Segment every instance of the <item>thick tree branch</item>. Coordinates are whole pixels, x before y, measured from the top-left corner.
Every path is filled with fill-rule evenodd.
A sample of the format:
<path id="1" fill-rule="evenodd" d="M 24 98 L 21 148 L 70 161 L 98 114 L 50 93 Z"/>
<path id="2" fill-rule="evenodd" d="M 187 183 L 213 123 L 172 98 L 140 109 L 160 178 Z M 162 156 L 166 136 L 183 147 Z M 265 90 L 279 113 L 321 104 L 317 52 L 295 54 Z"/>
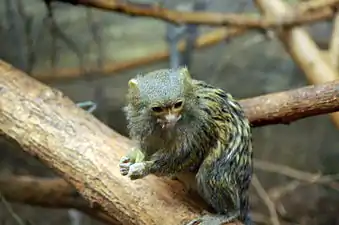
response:
<path id="1" fill-rule="evenodd" d="M 118 161 L 132 145 L 128 139 L 119 135 L 100 122 L 90 114 L 76 107 L 74 103 L 60 92 L 36 81 L 8 64 L 0 61 L 0 131 L 15 140 L 30 154 L 36 157 L 59 173 L 69 182 L 91 203 L 107 211 L 108 215 L 114 218 L 122 224 L 141 225 L 151 225 L 162 224 L 167 225 L 178 224 L 199 215 L 200 210 L 207 207 L 198 198 L 194 199 L 186 193 L 178 182 L 149 176 L 141 180 L 131 181 L 119 174 Z M 278 119 L 277 115 L 289 117 L 293 120 L 307 116 L 323 113 L 333 112 L 339 109 L 338 97 L 339 93 L 338 82 L 286 92 L 284 96 L 292 96 L 282 100 L 279 105 L 275 103 L 283 97 L 281 93 L 271 95 L 271 99 L 267 101 L 267 96 L 263 97 L 264 101 L 253 99 L 257 104 L 248 99 L 241 101 L 251 122 L 255 124 L 274 123 L 271 121 L 283 122 L 287 119 Z M 273 115 L 274 119 L 267 119 L 266 114 Z M 312 105 L 318 105 L 319 111 L 315 109 Z M 314 95 L 308 93 L 318 90 Z M 299 116 L 293 114 L 294 109 Z M 259 112 L 265 114 L 259 116 Z M 297 92 L 301 96 L 296 96 Z"/>
<path id="2" fill-rule="evenodd" d="M 119 160 L 131 146 L 130 140 L 114 132 L 90 114 L 81 109 L 76 107 L 74 103 L 60 92 L 38 82 L 7 64 L 1 61 L 0 66 L 0 130 L 7 135 L 15 140 L 29 153 L 33 155 L 52 168 L 61 175 L 78 190 L 81 195 L 93 205 L 97 205 L 122 224 L 139 225 L 154 225 L 161 224 L 165 225 L 180 224 L 199 215 L 204 205 L 197 205 L 184 191 L 181 185 L 174 181 L 168 181 L 151 176 L 134 182 L 120 175 L 118 164 Z"/>
<path id="3" fill-rule="evenodd" d="M 269 94 L 252 98 L 241 100 L 240 102 L 244 109 L 253 126 L 262 126 L 272 124 L 288 124 L 294 121 L 307 117 L 339 111 L 339 80 L 319 85 L 312 85 L 288 91 Z"/>
<path id="4" fill-rule="evenodd" d="M 139 16 L 150 17 L 178 24 L 184 23 L 217 26 L 233 26 L 258 29 L 298 25 L 306 23 L 313 22 L 318 20 L 331 18 L 334 14 L 334 10 L 320 10 L 326 7 L 331 7 L 339 4 L 339 0 L 321 0 L 314 0 L 296 7 L 295 14 L 291 17 L 281 20 L 277 20 L 266 18 L 256 18 L 252 16 L 246 16 L 246 15 L 205 12 L 185 12 L 175 11 L 163 8 L 158 5 L 142 3 L 132 3 L 131 1 L 115 0 L 51 0 L 55 2 L 61 2 L 92 7 L 104 10 L 124 13 L 133 16 Z M 317 11 L 314 11 L 315 7 L 316 5 Z"/>
<path id="5" fill-rule="evenodd" d="M 11 176 L 9 177 L 0 177 L 0 194 L 8 201 L 32 205 L 35 206 L 57 208 L 74 208 L 83 212 L 101 221 L 111 225 L 120 225 L 121 223 L 106 215 L 96 207 L 91 207 L 76 193 L 75 189 L 62 178 L 49 178 L 47 179 L 38 177 L 24 176 Z M 251 213 L 252 220 L 261 224 L 269 224 L 269 218 L 268 218 L 261 214 L 255 213 Z"/>
<path id="6" fill-rule="evenodd" d="M 73 208 L 83 212 L 99 220 L 108 224 L 117 225 L 121 223 L 103 213 L 98 207 L 90 207 L 87 201 L 84 200 L 73 187 L 64 180 L 59 178 L 43 178 L 24 176 L 13 176 L 3 177 L 0 177 L 0 194 L 7 200 L 20 203 L 52 208 Z"/>

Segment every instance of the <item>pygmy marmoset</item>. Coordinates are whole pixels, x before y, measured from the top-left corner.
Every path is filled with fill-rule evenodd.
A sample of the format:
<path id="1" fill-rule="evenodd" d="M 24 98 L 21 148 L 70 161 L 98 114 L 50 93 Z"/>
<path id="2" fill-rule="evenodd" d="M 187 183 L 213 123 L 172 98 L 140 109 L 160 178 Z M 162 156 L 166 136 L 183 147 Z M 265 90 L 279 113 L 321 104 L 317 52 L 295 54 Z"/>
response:
<path id="1" fill-rule="evenodd" d="M 189 225 L 197 224 L 204 225 L 217 225 L 230 222 L 238 219 L 247 225 L 252 224 L 249 215 L 249 198 L 248 191 L 253 171 L 252 158 L 252 137 L 250 125 L 241 107 L 231 95 L 202 81 L 192 79 L 186 67 L 177 69 L 162 69 L 143 75 L 139 75 L 129 81 L 128 86 L 127 105 L 124 109 L 127 118 L 130 137 L 137 142 L 138 146 L 132 149 L 127 156 L 122 157 L 119 165 L 121 174 L 126 175 L 132 179 L 139 179 L 149 174 L 160 176 L 178 176 L 180 180 L 180 174 L 191 173 L 195 175 L 195 187 L 204 200 L 214 208 L 217 214 L 205 215 L 186 224 Z"/>

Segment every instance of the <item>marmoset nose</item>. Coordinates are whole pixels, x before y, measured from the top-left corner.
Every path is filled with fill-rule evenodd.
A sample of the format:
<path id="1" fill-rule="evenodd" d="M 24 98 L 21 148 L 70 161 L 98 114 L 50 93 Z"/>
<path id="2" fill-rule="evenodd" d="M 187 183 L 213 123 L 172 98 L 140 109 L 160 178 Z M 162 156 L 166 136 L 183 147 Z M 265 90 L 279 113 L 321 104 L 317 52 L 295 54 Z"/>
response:
<path id="1" fill-rule="evenodd" d="M 180 116 L 176 114 L 170 113 L 169 113 L 165 115 L 165 118 L 168 123 L 174 124 L 181 118 L 179 118 Z"/>

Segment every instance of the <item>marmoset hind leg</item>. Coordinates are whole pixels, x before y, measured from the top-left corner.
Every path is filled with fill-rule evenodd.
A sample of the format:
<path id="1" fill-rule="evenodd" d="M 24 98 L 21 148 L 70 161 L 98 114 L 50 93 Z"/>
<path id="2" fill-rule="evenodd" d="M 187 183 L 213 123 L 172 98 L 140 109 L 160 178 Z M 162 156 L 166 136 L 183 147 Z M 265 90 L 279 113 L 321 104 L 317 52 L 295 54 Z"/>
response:
<path id="1" fill-rule="evenodd" d="M 197 224 L 202 225 L 218 225 L 226 223 L 232 222 L 239 218 L 241 214 L 241 205 L 240 200 L 239 191 L 235 183 L 229 175 L 229 173 L 225 173 L 221 171 L 212 171 L 205 168 L 206 164 L 204 163 L 196 175 L 198 190 L 200 194 L 205 200 L 208 203 L 214 208 L 217 214 L 212 215 L 205 215 L 199 218 L 193 220 L 185 225 L 193 225 Z"/>

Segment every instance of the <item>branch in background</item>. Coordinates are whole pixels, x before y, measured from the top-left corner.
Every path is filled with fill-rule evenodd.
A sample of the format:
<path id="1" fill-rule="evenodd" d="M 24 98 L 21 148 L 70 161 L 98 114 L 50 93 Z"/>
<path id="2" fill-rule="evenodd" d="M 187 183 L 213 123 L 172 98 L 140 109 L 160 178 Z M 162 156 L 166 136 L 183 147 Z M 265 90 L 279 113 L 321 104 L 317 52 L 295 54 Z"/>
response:
<path id="1" fill-rule="evenodd" d="M 102 74 L 108 76 L 112 76 L 119 72 L 124 70 L 131 69 L 148 64 L 154 63 L 168 58 L 170 54 L 168 50 L 164 50 L 145 57 L 134 59 L 131 60 L 113 64 L 108 64 L 104 65 L 101 69 L 97 71 L 93 71 L 94 74 Z M 238 36 L 244 34 L 246 30 L 242 29 L 230 29 L 220 28 L 205 34 L 204 34 L 197 38 L 197 40 L 195 44 L 195 48 L 204 48 L 218 43 L 221 41 L 229 39 L 233 37 Z M 44 82 L 49 82 L 53 80 L 66 79 L 77 78 L 82 77 L 83 71 L 77 68 L 73 68 L 69 69 L 61 69 L 55 72 L 56 76 L 51 76 L 49 71 L 33 73 L 34 78 Z M 186 47 L 185 41 L 181 41 L 178 45 L 178 50 L 182 52 Z M 88 68 L 85 69 L 88 70 Z"/>
<path id="2" fill-rule="evenodd" d="M 338 11 L 333 22 L 333 28 L 331 40 L 329 46 L 329 50 L 330 58 L 335 69 L 338 70 L 339 68 L 339 13 Z"/>
<path id="3" fill-rule="evenodd" d="M 181 66 L 182 58 L 181 53 L 178 48 L 178 43 L 182 40 L 185 35 L 186 31 L 185 30 L 185 26 L 183 25 L 174 24 L 170 23 L 166 23 L 165 25 L 166 27 L 166 31 L 165 38 L 167 45 L 167 46 L 169 53 L 169 67 L 172 68 L 177 68 Z M 185 4 L 178 4 L 177 6 L 177 10 L 184 11 L 193 10 L 191 9 L 191 5 Z M 186 47 L 185 50 L 188 46 L 186 43 Z"/>
<path id="4" fill-rule="evenodd" d="M 260 197 L 267 207 L 270 215 L 270 220 L 272 224 L 273 225 L 280 225 L 279 219 L 274 202 L 270 199 L 270 197 L 264 188 L 256 175 L 254 173 L 252 180 L 252 184 L 254 188 Z"/>
<path id="5" fill-rule="evenodd" d="M 63 176 L 85 199 L 106 211 L 108 215 L 123 224 L 140 225 L 152 225 L 161 224 L 166 225 L 182 223 L 198 216 L 206 206 L 198 199 L 192 199 L 183 189 L 182 185 L 175 181 L 150 175 L 143 179 L 134 181 L 120 175 L 118 164 L 119 160 L 132 146 L 131 141 L 113 131 L 103 124 L 90 114 L 77 107 L 71 100 L 58 91 L 38 82 L 6 63 L 1 61 L 0 66 L 0 131 L 18 142 L 25 151 L 34 156 Z M 271 95 L 271 101 L 267 101 L 267 96 L 255 98 L 241 101 L 251 122 L 263 125 L 263 120 L 268 124 L 275 122 L 287 121 L 276 116 L 278 115 L 295 119 L 327 112 L 338 110 L 338 98 L 339 90 L 338 81 L 313 87 L 307 87 L 296 90 Z M 280 104 L 274 104 L 280 100 L 281 96 L 290 96 L 289 101 L 284 97 Z M 292 113 L 298 103 L 296 111 L 297 117 Z M 164 210 L 168 215 L 157 213 Z M 273 115 L 272 120 L 266 115 Z M 319 106 L 319 110 L 311 106 Z M 316 91 L 316 95 L 309 93 Z M 266 110 L 257 110 L 261 108 Z"/>
<path id="6" fill-rule="evenodd" d="M 84 58 L 82 52 L 73 40 L 67 37 L 67 36 L 59 26 L 56 19 L 55 20 L 55 15 L 51 4 L 51 0 L 42 0 L 44 3 L 47 11 L 46 16 L 43 20 L 43 24 L 47 26 L 51 35 L 51 48 L 52 48 L 50 56 L 50 63 L 53 70 L 55 70 L 57 64 L 59 60 L 60 54 L 59 56 L 60 49 L 57 42 L 59 40 L 65 43 L 65 44 L 77 57 L 79 61 L 79 67 L 83 68 L 85 64 L 84 62 Z M 41 32 L 38 36 L 45 35 L 45 34 Z M 82 72 L 85 73 L 84 69 Z M 54 71 L 51 73 L 54 74 Z"/>
<path id="7" fill-rule="evenodd" d="M 288 51 L 294 60 L 304 72 L 307 78 L 311 83 L 316 84 L 337 80 L 339 77 L 337 73 L 325 59 L 308 33 L 302 28 L 295 27 L 290 29 L 283 29 L 277 34 L 284 45 L 286 50 Z M 270 17 L 283 18 L 287 15 L 294 11 L 286 4 L 280 0 L 255 0 L 255 2 L 260 9 L 266 16 Z M 331 114 L 332 119 L 339 129 L 339 112 Z M 329 1 L 323 1 L 328 3 Z M 338 98 L 338 94 L 336 97 Z"/>
<path id="8" fill-rule="evenodd" d="M 260 126 L 272 124 L 287 124 L 300 119 L 312 116 L 339 111 L 339 80 L 330 82 L 317 85 L 312 85 L 288 91 L 269 94 L 252 98 L 241 100 L 240 102 L 244 109 L 253 126 Z"/>
<path id="9" fill-rule="evenodd" d="M 32 37 L 33 20 L 33 16 L 27 13 L 27 12 L 24 5 L 23 0 L 20 0 L 16 2 L 17 6 L 17 11 L 22 20 L 23 26 L 23 32 L 22 36 L 24 40 L 24 44 L 23 49 L 26 58 L 25 63 L 25 67 L 23 68 L 27 73 L 31 73 L 33 69 L 36 64 L 37 60 L 36 54 L 34 50 L 34 41 Z"/>
<path id="10" fill-rule="evenodd" d="M 275 173 L 283 175 L 299 181 L 310 183 L 315 183 L 325 185 L 334 189 L 335 190 L 339 190 L 339 183 L 335 180 L 338 180 L 339 176 L 339 175 L 325 175 L 312 173 L 298 170 L 285 165 L 281 165 L 274 163 L 272 163 L 257 159 L 255 159 L 254 165 L 255 169 L 258 169 L 267 172 Z"/>
<path id="11" fill-rule="evenodd" d="M 331 18 L 334 14 L 334 10 L 326 11 L 320 10 L 327 7 L 336 6 L 339 2 L 339 0 L 322 0 L 327 4 L 319 4 L 316 12 L 312 6 L 311 8 L 313 11 L 304 11 L 310 9 L 306 6 L 313 5 L 321 0 L 312 0 L 308 3 L 303 3 L 302 7 L 297 6 L 293 17 L 290 17 L 285 20 L 276 20 L 265 18 L 255 18 L 255 16 L 241 15 L 235 13 L 231 14 L 206 12 L 182 12 L 166 9 L 156 4 L 136 3 L 132 3 L 131 1 L 115 0 L 51 0 L 54 2 L 61 2 L 97 8 L 103 10 L 124 13 L 133 16 L 149 17 L 159 19 L 168 22 L 179 24 L 183 23 L 216 26 L 234 26 L 246 28 L 258 29 L 298 25 L 311 22 L 318 20 Z"/>
<path id="12" fill-rule="evenodd" d="M 185 40 L 186 46 L 185 50 L 182 54 L 182 58 L 181 65 L 186 65 L 187 69 L 191 69 L 193 59 L 193 55 L 195 51 L 195 43 L 201 32 L 200 26 L 196 24 L 186 24 L 185 28 L 186 34 Z M 208 8 L 209 3 L 212 1 L 208 0 L 197 0 L 199 1 L 194 1 L 193 6 L 193 11 L 206 11 Z"/>
<path id="13" fill-rule="evenodd" d="M 86 71 L 93 71 L 96 77 L 102 76 L 112 76 L 117 75 L 116 73 L 126 70 L 131 69 L 164 60 L 168 58 L 170 54 L 168 50 L 164 50 L 156 53 L 135 59 L 130 60 L 116 63 L 112 64 L 107 64 L 98 70 L 94 70 L 89 68 L 85 68 Z M 244 29 L 227 29 L 221 28 L 200 36 L 197 40 L 195 44 L 195 48 L 205 48 L 218 43 L 243 34 L 247 31 Z M 54 72 L 44 71 L 34 73 L 33 76 L 34 78 L 47 83 L 55 80 L 72 79 L 81 78 L 83 74 L 81 70 L 77 68 L 70 68 L 66 69 L 64 68 L 56 71 L 55 70 L 55 75 L 49 75 Z M 316 43 L 323 49 L 328 49 L 328 42 L 320 40 Z M 186 47 L 185 42 L 179 42 L 178 49 L 183 52 Z"/>
<path id="14" fill-rule="evenodd" d="M 6 32 L 4 28 L 2 35 L 6 36 L 6 34 L 8 39 L 7 46 L 8 44 L 10 49 L 16 47 L 17 53 L 16 61 L 16 65 L 23 70 L 27 68 L 27 60 L 25 52 L 24 44 L 22 42 L 22 38 L 26 35 L 21 28 L 22 21 L 18 19 L 20 15 L 17 13 L 21 12 L 18 9 L 18 4 L 16 1 L 10 0 L 1 1 L 3 2 L 4 11 L 3 9 L 4 14 L 2 18 L 2 22 L 3 26 L 7 27 L 6 31 L 7 30 L 11 32 Z"/>
<path id="15" fill-rule="evenodd" d="M 304 1 L 300 3 L 299 4 L 299 9 L 304 12 L 317 10 L 318 9 L 322 8 L 327 8 L 338 7 L 338 4 L 339 2 L 335 0 L 310 0 L 312 1 L 307 0 L 309 1 Z"/>
<path id="16" fill-rule="evenodd" d="M 16 222 L 20 225 L 24 225 L 25 223 L 15 212 L 12 208 L 11 206 L 1 194 L 0 192 L 0 196 L 1 202 L 5 208 L 6 208 L 8 212 Z"/>
<path id="17" fill-rule="evenodd" d="M 51 77 L 51 71 L 43 71 L 34 73 L 35 78 L 42 81 L 47 82 L 58 79 L 73 78 L 79 78 L 84 71 L 90 71 L 94 74 L 113 75 L 118 72 L 129 69 L 167 59 L 169 57 L 169 53 L 166 49 L 165 51 L 155 53 L 149 56 L 143 58 L 133 59 L 128 61 L 115 64 L 107 64 L 102 67 L 102 69 L 93 70 L 89 68 L 85 68 L 82 70 L 78 68 L 60 69 L 52 73 L 56 75 Z M 217 29 L 209 33 L 201 35 L 196 41 L 195 48 L 201 48 L 210 46 L 219 42 L 239 35 L 245 33 L 245 29 L 235 29 Z M 294 8 L 298 8 L 297 12 L 306 12 L 314 10 L 315 8 L 326 9 L 330 6 L 335 6 L 339 1 L 339 0 L 313 0 L 311 1 L 303 2 Z M 89 0 L 87 4 L 89 6 L 96 3 L 96 7 L 100 8 L 100 6 L 108 8 L 110 4 L 114 4 L 114 0 L 113 2 L 93 0 Z M 184 41 L 179 43 L 178 49 L 182 52 L 186 49 L 186 45 Z M 85 4 L 85 0 L 81 2 L 75 1 L 73 2 L 78 2 L 78 4 Z M 293 15 L 288 15 L 289 18 L 293 17 Z M 70 0 L 65 2 L 71 2 Z M 126 6 L 128 10 L 129 6 Z"/>
<path id="18" fill-rule="evenodd" d="M 267 191 L 269 195 L 273 202 L 276 202 L 285 195 L 294 191 L 301 186 L 302 182 L 298 180 L 294 180 L 286 184 L 280 186 L 280 184 L 278 187 L 274 187 Z"/>
<path id="19" fill-rule="evenodd" d="M 88 203 L 84 200 L 72 186 L 62 179 L 58 178 L 43 178 L 24 176 L 10 176 L 8 177 L 0 177 L 0 193 L 7 201 L 15 202 L 48 208 L 73 208 L 83 212 L 94 218 L 106 223 L 116 225 L 121 223 L 106 215 L 97 207 L 90 207 Z"/>
<path id="20" fill-rule="evenodd" d="M 337 191 L 339 190 L 339 184 L 337 181 L 339 177 L 339 174 L 326 175 L 319 173 L 312 173 L 295 169 L 285 165 L 281 165 L 265 161 L 259 159 L 255 159 L 254 163 L 255 169 L 278 174 L 289 177 L 289 178 L 293 179 L 292 181 L 286 184 L 286 183 L 280 186 L 274 187 L 270 189 L 266 192 L 261 194 L 263 199 L 266 199 L 266 204 L 270 210 L 271 213 L 271 218 L 275 218 L 275 211 L 277 211 L 280 218 L 289 221 L 293 221 L 292 217 L 288 213 L 280 200 L 285 195 L 290 194 L 300 187 L 304 185 L 313 184 L 321 185 L 329 187 Z M 258 180 L 251 182 L 259 194 Z M 261 187 L 261 192 L 264 190 Z M 295 195 L 299 195 L 296 192 Z M 273 217 L 272 216 L 273 211 Z"/>

